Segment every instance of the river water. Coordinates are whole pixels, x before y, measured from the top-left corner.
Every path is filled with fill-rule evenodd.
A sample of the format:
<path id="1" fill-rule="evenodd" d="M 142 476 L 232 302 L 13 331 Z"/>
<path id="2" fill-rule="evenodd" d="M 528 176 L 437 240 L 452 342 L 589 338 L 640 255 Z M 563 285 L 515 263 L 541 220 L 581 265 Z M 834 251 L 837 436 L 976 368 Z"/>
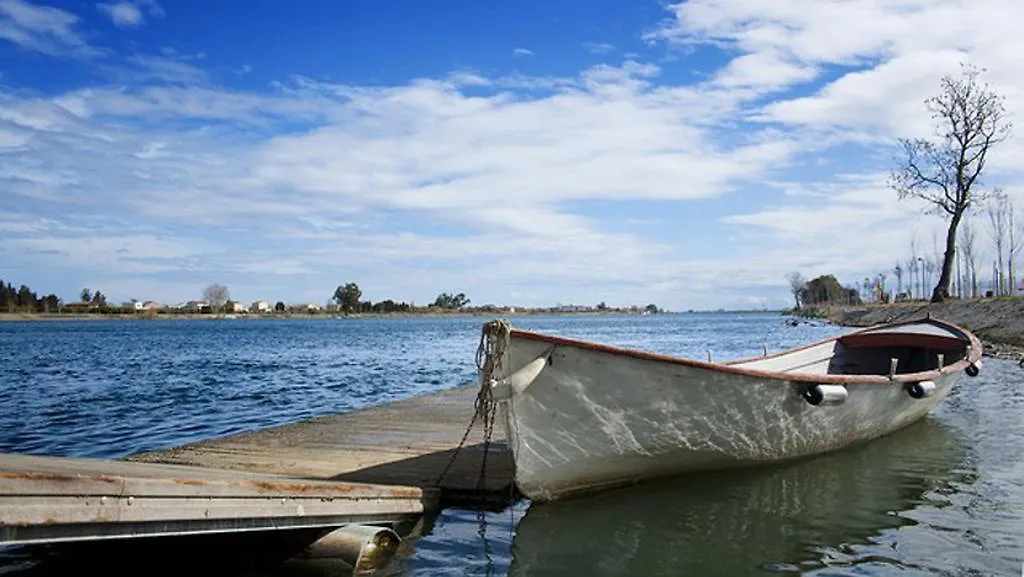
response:
<path id="1" fill-rule="evenodd" d="M 781 466 L 680 477 L 553 504 L 517 503 L 500 512 L 449 509 L 425 520 L 389 575 L 525 576 L 616 575 L 1024 575 L 1024 370 L 1010 362 L 988 359 L 979 378 L 962 377 L 952 395 L 929 417 L 910 428 L 858 447 Z M 411 319 L 208 321 L 116 321 L 0 323 L 0 452 L 111 458 L 362 407 L 469 383 L 475 379 L 473 359 L 482 318 L 415 318 Z M 819 323 L 789 327 L 784 317 L 769 313 L 707 313 L 635 317 L 512 317 L 513 326 L 688 357 L 725 359 L 756 355 L 847 331 Z M 37 559 L 18 550 L 0 550 L 0 574 L 38 574 Z M 262 577 L 310 575 L 310 567 L 288 564 L 247 573 Z"/>

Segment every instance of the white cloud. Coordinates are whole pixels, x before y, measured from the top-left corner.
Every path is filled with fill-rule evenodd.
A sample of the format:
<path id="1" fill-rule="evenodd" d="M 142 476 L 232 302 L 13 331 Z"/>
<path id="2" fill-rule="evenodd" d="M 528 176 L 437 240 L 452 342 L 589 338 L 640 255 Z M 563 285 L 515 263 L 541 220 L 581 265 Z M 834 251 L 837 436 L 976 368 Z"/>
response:
<path id="1" fill-rule="evenodd" d="M 910 76 L 904 82 L 897 81 L 895 69 L 889 84 L 866 81 L 857 88 L 878 92 L 867 97 L 905 101 L 917 99 L 922 90 L 934 87 L 938 76 L 951 70 L 948 56 L 960 53 L 995 70 L 1015 71 L 1024 40 L 1014 30 L 1024 14 L 1024 5 L 1014 0 L 983 0 L 968 3 L 957 0 L 900 0 L 893 2 L 878 2 L 874 0 L 789 0 L 778 2 L 761 2 L 757 0 L 693 0 L 672 7 L 673 18 L 656 31 L 648 34 L 648 38 L 686 44 L 715 44 L 738 55 L 727 69 L 743 68 L 745 60 L 751 64 L 744 77 L 755 76 L 775 86 L 807 81 L 811 71 L 823 72 L 822 65 L 854 66 L 848 73 L 856 74 L 889 65 Z M 772 73 L 756 74 L 754 63 L 791 67 Z M 921 86 L 908 95 L 905 90 L 916 81 Z M 807 101 L 808 106 L 822 106 L 818 101 Z M 837 102 L 834 109 L 841 110 L 843 102 Z M 1001 76 L 1000 80 L 1013 81 L 1012 77 Z"/>
<path id="2" fill-rule="evenodd" d="M 785 88 L 797 83 L 810 81 L 817 77 L 819 71 L 817 67 L 790 61 L 777 52 L 763 51 L 743 55 L 735 58 L 717 73 L 715 77 L 716 83 L 728 87 L 745 87 L 775 89 Z"/>
<path id="3" fill-rule="evenodd" d="M 145 23 L 146 16 L 159 17 L 165 15 L 162 7 L 154 0 L 135 0 L 110 3 L 98 3 L 96 8 L 106 15 L 117 27 L 139 27 Z"/>
<path id="4" fill-rule="evenodd" d="M 140 8 L 134 4 L 129 2 L 121 2 L 119 3 L 101 3 L 97 5 L 98 9 L 109 17 L 116 26 L 123 27 L 137 27 L 144 23 L 144 16 Z"/>
<path id="5" fill-rule="evenodd" d="M 533 56 L 534 52 L 531 50 L 525 48 L 517 47 L 512 52 L 514 56 Z"/>
<path id="6" fill-rule="evenodd" d="M 77 106 L 93 114 L 125 120 L 137 119 L 152 122 L 164 120 L 201 119 L 258 125 L 275 121 L 289 122 L 321 120 L 330 115 L 344 111 L 324 107 L 330 100 L 310 93 L 307 98 L 284 94 L 271 95 L 229 91 L 212 87 L 194 86 L 152 86 L 136 90 L 121 88 L 84 89 L 67 94 L 61 99 L 74 101 Z"/>
<path id="7" fill-rule="evenodd" d="M 134 74 L 134 81 L 138 82 L 153 79 L 176 83 L 192 84 L 201 83 L 207 79 L 207 73 L 202 69 L 190 64 L 180 57 L 173 57 L 138 54 L 125 59 L 130 68 L 129 74 Z"/>
<path id="8" fill-rule="evenodd" d="M 18 132 L 0 128 L 0 151 L 7 149 L 16 149 L 21 147 L 29 141 L 25 135 Z"/>
<path id="9" fill-rule="evenodd" d="M 606 54 L 614 51 L 616 47 L 612 44 L 595 42 L 586 42 L 582 45 L 587 51 L 593 54 Z"/>
<path id="10" fill-rule="evenodd" d="M 647 37 L 685 43 L 715 42 L 744 53 L 752 53 L 767 50 L 781 50 L 796 60 L 809 63 L 862 63 L 910 48 L 916 50 L 950 46 L 963 24 L 955 20 L 964 4 L 956 0 L 898 0 L 894 2 L 877 2 L 873 0 L 789 0 L 768 3 L 755 0 L 692 0 L 672 7 L 675 19 Z M 986 8 L 1013 6 L 1013 0 L 991 0 L 971 4 L 987 4 Z"/>
<path id="11" fill-rule="evenodd" d="M 958 63 L 967 56 L 959 51 L 933 51 L 912 53 L 894 58 L 869 69 L 849 73 L 829 84 L 815 95 L 776 102 L 764 107 L 763 119 L 797 125 L 818 125 L 881 130 L 888 134 L 901 134 L 917 136 L 931 136 L 931 124 L 923 105 L 924 99 L 935 93 L 942 73 L 955 73 Z"/>
<path id="12" fill-rule="evenodd" d="M 686 110 L 685 105 L 702 98 L 701 91 L 661 90 L 645 80 L 657 72 L 651 67 L 628 64 L 622 67 L 596 67 L 583 74 L 580 87 L 549 98 L 519 100 L 500 93 L 490 97 L 467 97 L 445 84 L 430 84 L 350 94 L 343 108 L 360 110 L 363 114 L 342 125 L 322 128 L 309 133 L 271 139 L 258 153 L 252 180 L 266 186 L 289 186 L 313 194 L 348 198 L 350 202 L 385 204 L 400 208 L 442 210 L 491 206 L 495 202 L 516 207 L 585 199 L 671 199 L 707 197 L 723 193 L 734 180 L 752 177 L 785 160 L 797 148 L 783 137 L 773 142 L 750 142 L 722 149 L 708 144 L 708 134 L 690 123 L 707 109 Z M 465 215 L 471 218 L 509 223 L 506 218 L 493 218 L 486 212 Z M 375 190 L 371 198 L 364 191 Z"/>
<path id="13" fill-rule="evenodd" d="M 13 43 L 24 49 L 49 55 L 72 55 L 86 57 L 99 55 L 100 51 L 88 45 L 76 29 L 79 21 L 78 17 L 71 13 L 57 8 L 37 5 L 21 0 L 0 0 L 0 38 Z"/>

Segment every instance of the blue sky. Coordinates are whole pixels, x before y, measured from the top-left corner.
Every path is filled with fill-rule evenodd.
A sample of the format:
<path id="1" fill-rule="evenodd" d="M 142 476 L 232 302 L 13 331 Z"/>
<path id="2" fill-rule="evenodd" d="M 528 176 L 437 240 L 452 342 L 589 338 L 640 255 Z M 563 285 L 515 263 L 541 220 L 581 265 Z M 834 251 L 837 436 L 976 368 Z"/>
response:
<path id="1" fill-rule="evenodd" d="M 214 281 L 228 286 L 234 299 L 324 303 L 339 283 L 358 282 L 367 298 L 430 302 L 439 292 L 464 292 L 477 304 L 656 304 L 673 309 L 776 307 L 789 303 L 786 272 L 834 273 L 847 284 L 884 270 L 916 253 L 930 255 L 943 223 L 912 203 L 898 203 L 886 184 L 897 137 L 929 136 L 932 129 L 922 102 L 960 62 L 976 62 L 1006 98 L 1010 116 L 1021 106 L 1023 41 L 1013 28 L 1024 12 L 1016 1 L 873 0 L 695 0 L 673 6 L 658 2 L 288 2 L 277 0 L 56 2 L 0 0 L 0 240 L 5 248 L 0 277 L 72 300 L 83 286 L 101 290 L 113 300 L 189 301 Z M 992 156 L 986 185 L 1000 184 L 1019 201 L 1019 131 Z"/>

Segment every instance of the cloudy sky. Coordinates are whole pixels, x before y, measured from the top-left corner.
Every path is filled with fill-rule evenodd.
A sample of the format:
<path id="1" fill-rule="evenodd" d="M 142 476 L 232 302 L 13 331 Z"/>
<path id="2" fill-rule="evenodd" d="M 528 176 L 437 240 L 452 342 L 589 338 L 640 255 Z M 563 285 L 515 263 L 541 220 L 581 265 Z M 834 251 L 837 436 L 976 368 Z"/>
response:
<path id="1" fill-rule="evenodd" d="M 258 0 L 138 0 L 117 2 L 0 0 L 0 278 L 73 300 L 83 286 L 103 290 L 114 302 L 135 298 L 172 302 L 198 298 L 203 287 L 218 281 L 237 299 L 324 303 L 339 283 L 358 282 L 366 298 L 430 302 L 439 292 L 465 292 L 475 304 L 656 304 L 670 309 L 779 306 L 789 303 L 786 272 L 834 273 L 847 284 L 906 260 L 912 239 L 927 253 L 942 222 L 885 188 L 897 138 L 932 134 L 923 99 L 936 92 L 939 78 L 969 61 L 987 69 L 985 78 L 1004 95 L 1011 117 L 1024 109 L 1024 2 L 1012 0 L 695 0 L 672 6 L 656 1 L 479 2 L 474 0 L 361 2 Z M 984 186 L 1002 185 L 1019 200 L 1024 126 L 992 156 Z"/>

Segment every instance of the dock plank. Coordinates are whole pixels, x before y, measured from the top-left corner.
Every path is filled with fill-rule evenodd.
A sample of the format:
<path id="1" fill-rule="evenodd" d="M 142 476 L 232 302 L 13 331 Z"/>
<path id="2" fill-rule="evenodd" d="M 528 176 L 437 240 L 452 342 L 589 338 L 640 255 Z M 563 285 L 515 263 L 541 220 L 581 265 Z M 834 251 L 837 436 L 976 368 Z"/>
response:
<path id="1" fill-rule="evenodd" d="M 353 523 L 396 522 L 437 508 L 440 491 L 424 488 L 305 480 L 281 476 L 193 467 L 104 460 L 0 454 L 0 545 L 58 543 L 155 536 L 160 537 L 293 529 L 333 528 Z"/>
<path id="2" fill-rule="evenodd" d="M 476 386 L 472 385 L 406 399 L 363 409 L 195 443 L 171 449 L 129 456 L 130 461 L 194 466 L 324 480 L 440 488 L 443 495 L 459 499 L 478 494 L 486 499 L 510 494 L 514 471 L 511 455 L 505 446 L 503 426 L 497 425 L 487 457 L 487 466 L 482 485 L 478 491 L 484 455 L 481 426 L 477 425 L 445 476 L 438 482 L 442 472 L 449 463 L 473 415 Z"/>

